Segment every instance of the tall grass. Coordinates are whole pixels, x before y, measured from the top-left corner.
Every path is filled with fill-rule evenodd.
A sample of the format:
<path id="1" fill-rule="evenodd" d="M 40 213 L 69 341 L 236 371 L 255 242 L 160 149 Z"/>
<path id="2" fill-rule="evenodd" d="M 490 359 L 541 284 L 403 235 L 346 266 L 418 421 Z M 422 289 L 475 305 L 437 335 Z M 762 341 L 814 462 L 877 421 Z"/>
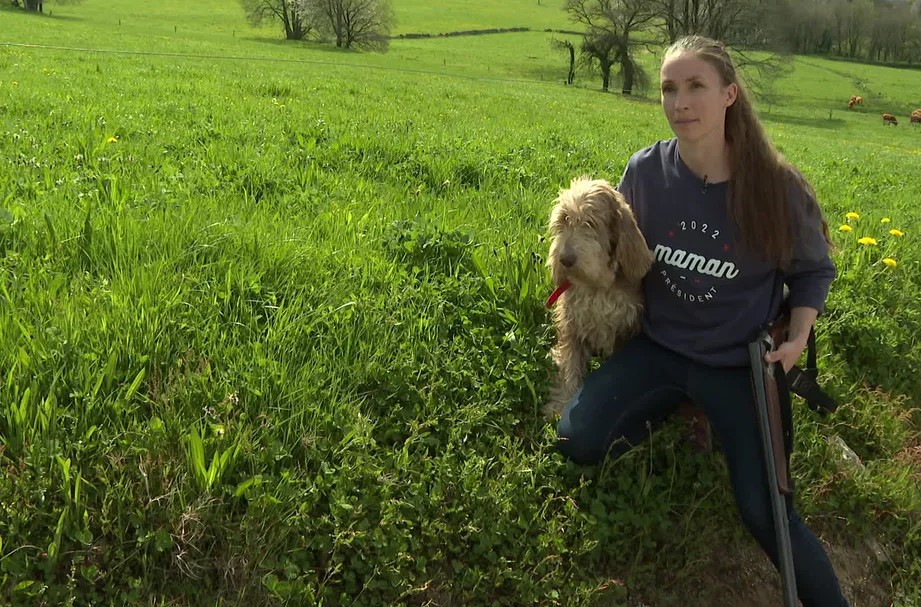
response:
<path id="1" fill-rule="evenodd" d="M 631 152 L 669 134 L 654 103 L 540 81 L 524 39 L 542 47 L 542 34 L 396 42 L 387 56 L 335 53 L 308 45 L 266 44 L 272 33 L 232 34 L 239 20 L 227 6 L 176 5 L 155 15 L 126 0 L 119 4 L 54 7 L 51 19 L 3 10 L 6 41 L 276 58 L 277 62 L 123 55 L 0 46 L 0 559 L 0 596 L 10 604 L 560 604 L 715 604 L 721 589 L 695 583 L 711 566 L 714 545 L 728 555 L 751 544 L 736 516 L 721 458 L 690 454 L 675 423 L 617 461 L 585 470 L 565 463 L 553 449 L 553 431 L 538 416 L 550 376 L 545 225 L 552 199 L 572 175 L 587 172 L 617 180 Z M 870 536 L 887 552 L 873 578 L 891 585 L 891 603 L 910 606 L 920 601 L 921 501 L 918 490 L 918 335 L 919 128 L 884 128 L 869 110 L 828 112 L 849 81 L 813 83 L 809 58 L 780 87 L 780 102 L 764 114 L 771 136 L 814 183 L 835 236 L 840 277 L 819 328 L 823 382 L 843 403 L 834 417 L 818 418 L 797 401 L 796 469 L 801 512 L 835 546 L 859 546 Z M 866 70 L 862 77 L 905 107 L 912 103 L 895 70 Z M 834 439 L 841 436 L 862 460 L 862 467 L 843 466 Z M 119 10 L 140 22 L 128 36 L 109 35 Z M 458 79 L 444 66 L 465 49 L 471 54 Z"/>

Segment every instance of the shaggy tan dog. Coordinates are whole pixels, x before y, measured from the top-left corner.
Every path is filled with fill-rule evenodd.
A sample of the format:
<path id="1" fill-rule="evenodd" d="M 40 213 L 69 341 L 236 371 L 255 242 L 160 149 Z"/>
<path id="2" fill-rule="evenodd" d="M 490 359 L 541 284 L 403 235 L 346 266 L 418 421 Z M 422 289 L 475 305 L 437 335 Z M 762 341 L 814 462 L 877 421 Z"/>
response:
<path id="1" fill-rule="evenodd" d="M 557 372 L 551 396 L 543 411 L 547 417 L 558 416 L 580 387 L 592 355 L 608 356 L 626 340 L 638 332 L 643 308 L 641 281 L 652 266 L 653 256 L 624 197 L 606 181 L 583 176 L 572 180 L 569 188 L 561 190 L 550 216 L 550 246 L 547 264 L 556 289 L 547 302 L 548 307 L 555 305 L 552 314 L 556 332 L 556 343 L 550 350 Z"/>

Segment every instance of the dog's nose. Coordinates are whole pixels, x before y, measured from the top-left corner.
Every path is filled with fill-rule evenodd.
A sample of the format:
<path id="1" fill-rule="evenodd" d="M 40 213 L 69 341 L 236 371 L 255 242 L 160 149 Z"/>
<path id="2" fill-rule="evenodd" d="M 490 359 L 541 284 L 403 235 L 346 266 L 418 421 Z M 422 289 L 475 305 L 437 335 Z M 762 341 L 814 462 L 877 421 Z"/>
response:
<path id="1" fill-rule="evenodd" d="M 560 257 L 560 263 L 565 267 L 570 268 L 575 264 L 576 258 L 575 252 L 571 251 L 564 251 Z"/>

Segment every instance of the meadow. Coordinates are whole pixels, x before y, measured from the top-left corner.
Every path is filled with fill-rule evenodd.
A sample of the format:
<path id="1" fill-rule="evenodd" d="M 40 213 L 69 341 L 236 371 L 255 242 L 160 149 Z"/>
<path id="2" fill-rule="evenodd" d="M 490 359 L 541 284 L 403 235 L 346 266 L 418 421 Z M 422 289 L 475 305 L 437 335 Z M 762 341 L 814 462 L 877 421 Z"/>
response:
<path id="1" fill-rule="evenodd" d="M 631 153 L 670 134 L 652 91 L 636 98 L 602 92 L 599 77 L 580 73 L 575 86 L 565 87 L 566 59 L 551 47 L 547 28 L 574 29 L 550 2 L 447 3 L 439 14 L 418 1 L 396 2 L 398 33 L 529 26 L 530 32 L 450 38 L 394 39 L 387 55 L 337 51 L 324 44 L 284 42 L 274 27 L 249 28 L 236 2 L 89 1 L 38 15 L 0 8 L 0 605 L 771 605 L 779 603 L 779 579 L 738 520 L 722 458 L 692 453 L 678 423 L 669 423 L 645 444 L 597 468 L 567 464 L 553 449 L 553 428 L 539 416 L 550 375 L 546 222 L 556 191 L 580 172 L 617 180 Z M 813 183 L 833 233 L 839 275 L 818 328 L 821 382 L 841 403 L 834 415 L 819 416 L 795 400 L 797 508 L 826 543 L 854 606 L 921 605 L 921 373 L 921 240 L 921 127 L 907 124 L 907 111 L 921 105 L 921 72 L 800 57 L 759 106 L 771 138 Z M 896 128 L 881 125 L 884 110 L 906 116 Z M 851 94 L 863 94 L 864 107 L 845 109 Z"/>

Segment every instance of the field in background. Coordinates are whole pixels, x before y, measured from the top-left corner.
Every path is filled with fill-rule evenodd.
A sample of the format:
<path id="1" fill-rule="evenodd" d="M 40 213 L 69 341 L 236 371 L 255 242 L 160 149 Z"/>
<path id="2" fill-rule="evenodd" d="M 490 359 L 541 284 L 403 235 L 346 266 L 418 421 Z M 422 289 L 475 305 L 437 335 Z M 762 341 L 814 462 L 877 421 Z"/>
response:
<path id="1" fill-rule="evenodd" d="M 134 0 L 103 4 L 91 1 L 43 17 L 2 9 L 0 41 L 130 51 L 123 54 L 0 46 L 0 599 L 12 604 L 216 604 L 531 604 L 767 604 L 776 577 L 739 524 L 720 457 L 692 455 L 674 423 L 632 453 L 595 470 L 570 467 L 552 450 L 552 431 L 537 417 L 549 374 L 545 223 L 556 190 L 582 171 L 617 180 L 630 153 L 670 134 L 654 101 L 600 93 L 595 78 L 564 87 L 565 63 L 544 32 L 393 41 L 388 55 L 341 52 L 314 43 L 284 43 L 274 29 L 249 30 L 235 2 L 159 3 L 154 14 Z M 916 605 L 921 598 L 921 524 L 918 350 L 921 127 L 883 127 L 879 113 L 920 106 L 921 72 L 801 58 L 761 107 L 771 137 L 814 183 L 834 234 L 839 275 L 819 331 L 823 384 L 843 402 L 837 414 L 823 419 L 796 402 L 798 508 L 827 541 L 849 593 L 863 605 Z M 456 27 L 554 27 L 551 9 L 487 4 Z M 453 21 L 407 4 L 398 7 L 400 32 L 446 29 Z M 856 451 L 860 465 L 845 464 L 837 439 Z M 849 113 L 844 104 L 851 94 L 864 94 L 866 106 Z"/>
<path id="2" fill-rule="evenodd" d="M 504 28 L 527 27 L 534 30 L 557 29 L 566 29 L 580 31 L 572 23 L 562 7 L 564 3 L 553 0 L 510 0 L 506 2 L 487 3 L 464 0 L 446 0 L 437 4 L 423 0 L 406 0 L 394 3 L 396 18 L 396 29 L 393 34 L 414 33 L 436 33 L 493 28 Z"/>
<path id="3" fill-rule="evenodd" d="M 529 27 L 531 32 L 443 38 L 391 40 L 391 51 L 385 55 L 340 51 L 322 43 L 285 41 L 280 26 L 249 27 L 236 1 L 189 3 L 167 0 L 150 9 L 131 0 L 102 3 L 90 0 L 78 5 L 49 6 L 52 15 L 28 21 L 27 30 L 19 30 L 30 16 L 4 8 L 3 17 L 11 25 L 5 41 L 59 46 L 64 39 L 70 47 L 124 51 L 180 53 L 310 62 L 325 65 L 417 70 L 445 75 L 563 83 L 568 67 L 568 54 L 551 48 L 550 41 L 556 37 L 579 41 L 577 36 L 544 31 L 579 29 L 555 3 L 518 0 L 469 8 L 469 4 L 457 0 L 428 9 L 430 3 L 408 0 L 395 4 L 397 23 L 394 33 L 433 33 L 502 27 Z M 796 59 L 794 72 L 780 79 L 772 91 L 779 105 L 807 113 L 810 118 L 827 118 L 830 108 L 838 119 L 855 118 L 865 125 L 867 116 L 878 118 L 883 111 L 902 115 L 921 105 L 918 89 L 921 70 L 887 68 L 812 57 Z M 654 80 L 645 96 L 656 99 L 657 56 L 643 50 L 644 63 Z M 577 78 L 577 84 L 592 90 L 600 90 L 600 76 L 583 72 Z M 869 103 L 848 113 L 846 103 L 852 94 L 861 94 Z"/>

